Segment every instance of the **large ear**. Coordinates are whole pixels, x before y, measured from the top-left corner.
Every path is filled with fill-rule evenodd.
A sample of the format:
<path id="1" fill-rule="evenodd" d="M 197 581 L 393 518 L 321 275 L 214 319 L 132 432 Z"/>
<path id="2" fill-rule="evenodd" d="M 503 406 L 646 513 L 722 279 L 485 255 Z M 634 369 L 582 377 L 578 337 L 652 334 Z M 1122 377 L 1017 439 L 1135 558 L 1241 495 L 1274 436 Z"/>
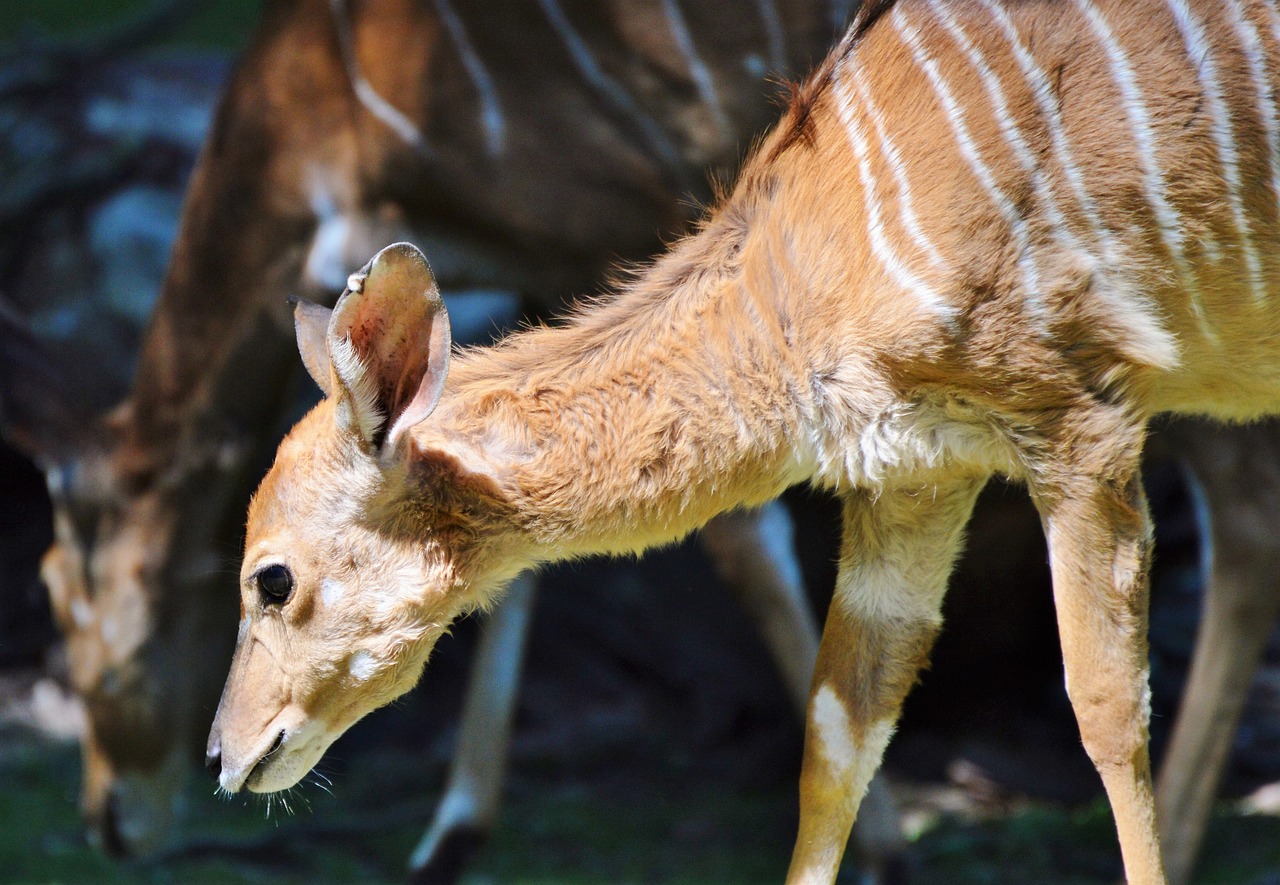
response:
<path id="1" fill-rule="evenodd" d="M 12 444 L 35 460 L 46 470 L 101 443 L 99 416 L 90 412 L 75 394 L 75 386 L 68 375 L 54 360 L 20 315 L 5 302 L 0 301 L 0 431 Z"/>
<path id="2" fill-rule="evenodd" d="M 327 335 L 328 352 L 340 399 L 337 417 L 370 446 L 394 448 L 407 429 L 427 418 L 439 401 L 447 374 L 452 340 L 447 312 L 426 259 L 417 248 L 405 242 L 385 247 L 361 271 L 349 278 L 348 287 L 334 308 Z"/>
<path id="3" fill-rule="evenodd" d="M 327 347 L 327 333 L 333 311 L 321 305 L 298 298 L 292 300 L 294 304 L 295 329 L 298 348 L 306 370 L 325 395 L 329 396 L 333 393 L 332 368 Z"/>

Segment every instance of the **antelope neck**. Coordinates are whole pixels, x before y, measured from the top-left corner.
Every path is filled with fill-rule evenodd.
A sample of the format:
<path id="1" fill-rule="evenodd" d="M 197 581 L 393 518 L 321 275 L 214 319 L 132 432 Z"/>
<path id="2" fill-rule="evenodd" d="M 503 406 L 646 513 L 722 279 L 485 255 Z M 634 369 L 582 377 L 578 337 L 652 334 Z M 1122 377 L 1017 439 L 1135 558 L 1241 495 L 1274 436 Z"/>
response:
<path id="1" fill-rule="evenodd" d="M 516 519 L 548 560 L 590 553 L 630 553 L 678 538 L 728 508 L 765 502 L 801 478 L 793 428 L 801 427 L 797 359 L 782 329 L 772 293 L 752 288 L 746 281 L 772 278 L 770 273 L 747 272 L 752 261 L 746 229 L 714 221 L 705 231 L 685 241 L 609 302 L 561 327 L 523 332 L 497 347 L 467 351 L 457 357 L 435 425 L 442 447 L 494 477 L 511 502 Z"/>

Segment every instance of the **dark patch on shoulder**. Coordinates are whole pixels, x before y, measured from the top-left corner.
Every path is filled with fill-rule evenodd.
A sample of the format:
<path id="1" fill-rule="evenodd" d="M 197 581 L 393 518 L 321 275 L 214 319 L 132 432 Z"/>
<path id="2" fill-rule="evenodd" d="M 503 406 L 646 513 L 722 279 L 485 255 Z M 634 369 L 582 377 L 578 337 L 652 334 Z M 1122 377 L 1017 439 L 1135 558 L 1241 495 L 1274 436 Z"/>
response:
<path id="1" fill-rule="evenodd" d="M 784 120 L 782 133 L 768 157 L 768 162 L 773 162 L 785 152 L 798 144 L 812 147 L 814 140 L 814 122 L 813 113 L 824 86 L 829 82 L 832 66 L 824 64 L 816 76 L 803 85 L 786 84 L 790 94 L 786 116 Z"/>
<path id="2" fill-rule="evenodd" d="M 869 30 L 894 4 L 897 0 L 866 0 L 859 8 L 846 34 L 838 46 L 832 50 L 814 73 L 802 84 L 789 83 L 785 86 L 789 93 L 788 108 L 781 127 L 781 133 L 767 159 L 771 164 L 787 151 L 798 145 L 812 147 L 814 143 L 815 127 L 814 111 L 825 90 L 829 85 L 839 62 L 853 52 Z"/>

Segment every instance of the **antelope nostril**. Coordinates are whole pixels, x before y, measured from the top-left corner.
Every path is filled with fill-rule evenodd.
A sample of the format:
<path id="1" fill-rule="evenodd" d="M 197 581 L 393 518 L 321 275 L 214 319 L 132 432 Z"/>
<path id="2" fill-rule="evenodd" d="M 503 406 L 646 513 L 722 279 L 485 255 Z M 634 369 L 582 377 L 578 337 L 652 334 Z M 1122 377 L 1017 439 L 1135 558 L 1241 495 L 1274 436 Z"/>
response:
<path id="1" fill-rule="evenodd" d="M 205 769 L 213 780 L 219 781 L 222 770 L 222 766 L 220 748 L 215 746 L 210 751 L 205 760 Z"/>

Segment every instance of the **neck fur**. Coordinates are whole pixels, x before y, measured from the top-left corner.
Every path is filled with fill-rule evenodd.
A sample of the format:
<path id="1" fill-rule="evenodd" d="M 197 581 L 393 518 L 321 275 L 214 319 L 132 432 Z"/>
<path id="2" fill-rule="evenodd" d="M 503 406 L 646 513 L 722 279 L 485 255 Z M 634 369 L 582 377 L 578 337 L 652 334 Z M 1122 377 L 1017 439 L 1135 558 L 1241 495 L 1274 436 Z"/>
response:
<path id="1" fill-rule="evenodd" d="M 466 351 L 455 359 L 444 399 L 432 420 L 421 425 L 419 443 L 440 448 L 494 479 L 512 504 L 516 519 L 546 560 L 599 552 L 626 553 L 674 540 L 728 508 L 764 503 L 801 478 L 793 438 L 801 420 L 800 373 L 770 283 L 777 284 L 769 253 L 738 212 L 728 206 L 699 233 L 681 243 L 607 304 L 599 305 L 562 327 L 537 329 L 515 336 L 500 346 Z"/>

